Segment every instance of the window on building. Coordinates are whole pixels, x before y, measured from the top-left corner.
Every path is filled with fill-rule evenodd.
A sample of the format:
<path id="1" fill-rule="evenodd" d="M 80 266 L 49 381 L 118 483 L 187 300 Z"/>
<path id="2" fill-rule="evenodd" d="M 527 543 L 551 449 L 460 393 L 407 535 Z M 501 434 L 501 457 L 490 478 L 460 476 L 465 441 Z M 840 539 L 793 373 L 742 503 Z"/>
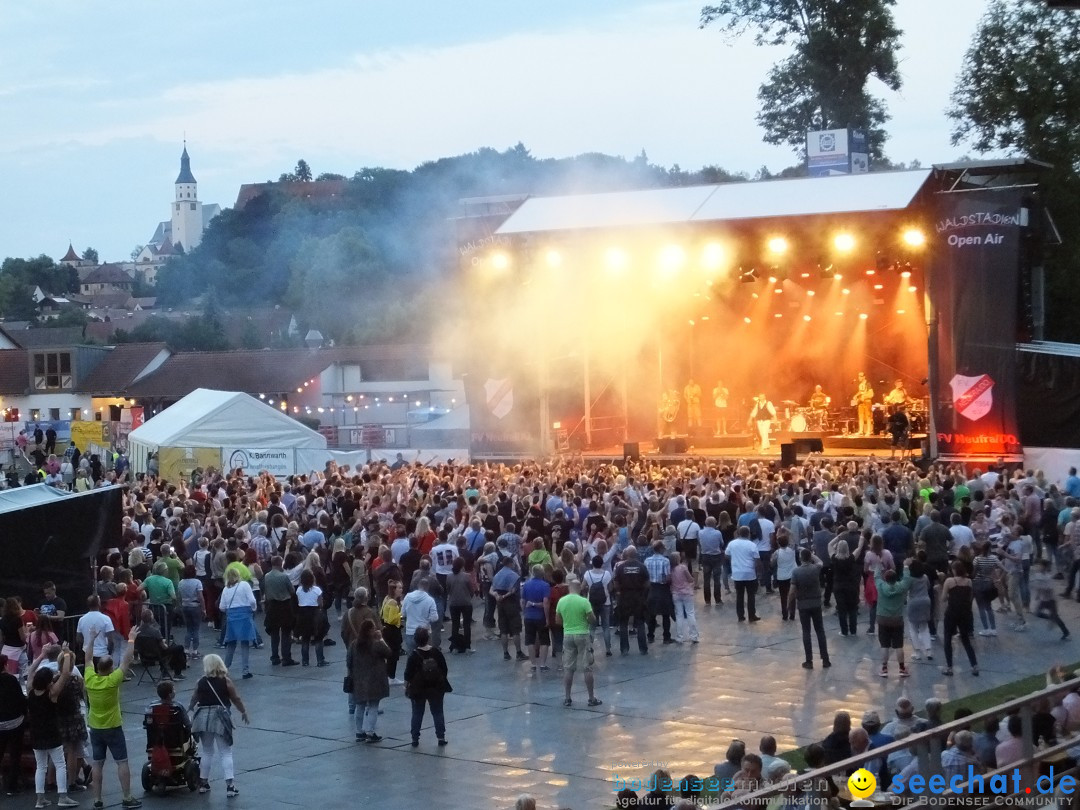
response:
<path id="1" fill-rule="evenodd" d="M 193 201 L 191 204 L 190 202 L 190 210 L 192 210 L 192 211 L 196 210 L 196 205 Z"/>
<path id="2" fill-rule="evenodd" d="M 67 352 L 35 352 L 34 357 L 34 391 L 59 390 L 70 390 L 73 386 L 73 382 L 71 370 L 71 354 Z"/>
<path id="3" fill-rule="evenodd" d="M 49 408 L 49 419 L 53 421 L 60 421 L 60 408 Z"/>
<path id="4" fill-rule="evenodd" d="M 82 421 L 82 409 L 77 408 L 70 409 L 70 414 L 69 419 L 73 422 L 78 421 Z"/>
<path id="5" fill-rule="evenodd" d="M 99 422 L 103 421 L 103 412 L 99 409 L 94 415 L 94 417 L 95 421 Z"/>
<path id="6" fill-rule="evenodd" d="M 41 417 L 41 413 L 40 409 L 30 409 L 30 421 L 36 422 L 40 421 Z"/>

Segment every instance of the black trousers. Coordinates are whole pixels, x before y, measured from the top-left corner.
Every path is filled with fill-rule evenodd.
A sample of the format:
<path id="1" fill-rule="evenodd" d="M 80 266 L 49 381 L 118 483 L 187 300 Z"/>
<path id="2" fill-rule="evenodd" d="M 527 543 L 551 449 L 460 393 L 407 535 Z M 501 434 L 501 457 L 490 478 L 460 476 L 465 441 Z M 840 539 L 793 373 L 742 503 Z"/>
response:
<path id="1" fill-rule="evenodd" d="M 859 599 L 858 591 L 851 589 L 839 589 L 835 592 L 836 606 L 840 624 L 841 634 L 852 635 L 856 634 Z"/>
<path id="2" fill-rule="evenodd" d="M 787 621 L 789 617 L 788 604 L 788 599 L 791 586 L 791 579 L 786 580 L 776 580 L 780 595 L 783 620 Z"/>
<path id="3" fill-rule="evenodd" d="M 674 606 L 670 586 L 666 584 L 651 584 L 647 605 L 647 616 L 649 640 L 654 638 L 657 627 L 657 615 L 661 615 L 662 621 L 663 638 L 666 642 L 671 639 L 671 622 L 674 615 Z"/>
<path id="4" fill-rule="evenodd" d="M 974 625 L 973 616 L 958 623 L 955 618 L 946 611 L 943 622 L 945 635 L 944 648 L 946 666 L 951 669 L 953 664 L 953 651 L 952 640 L 954 635 L 959 635 L 961 643 L 967 655 L 971 668 L 977 667 L 977 659 L 971 643 L 971 635 Z"/>
<path id="5" fill-rule="evenodd" d="M 20 765 L 23 737 L 25 728 L 25 724 L 9 731 L 0 731 L 0 765 L 6 755 L 8 757 L 7 768 L 4 773 L 4 789 L 8 792 L 16 791 L 19 787 L 21 774 Z"/>
<path id="6" fill-rule="evenodd" d="M 809 609 L 799 609 L 799 617 L 801 622 L 805 661 L 812 662 L 813 652 L 811 638 L 811 623 L 817 636 L 819 651 L 823 662 L 829 661 L 826 637 L 823 624 L 822 608 L 811 608 Z"/>
<path id="7" fill-rule="evenodd" d="M 1037 617 L 1048 619 L 1055 622 L 1064 635 L 1068 635 L 1069 632 L 1066 626 L 1059 616 L 1057 606 L 1056 600 L 1039 601 L 1034 612 Z"/>
<path id="8" fill-rule="evenodd" d="M 756 593 L 758 584 L 757 580 L 735 580 L 736 600 L 736 612 L 739 620 L 743 620 L 747 617 L 744 611 L 744 603 L 749 612 L 749 618 L 756 618 Z"/>
<path id="9" fill-rule="evenodd" d="M 392 654 L 391 660 L 387 664 L 387 676 L 392 679 L 396 678 L 397 667 L 403 643 L 402 632 L 401 628 L 392 625 L 384 624 L 382 628 L 383 639 L 391 650 Z"/>
<path id="10" fill-rule="evenodd" d="M 643 606 L 631 605 L 618 605 L 616 609 L 618 617 L 618 630 L 621 653 L 629 653 L 629 625 L 632 621 L 634 625 L 639 651 L 643 653 L 648 651 L 646 632 L 646 625 Z"/>
<path id="11" fill-rule="evenodd" d="M 820 576 L 820 581 L 823 592 L 823 604 L 824 608 L 830 607 L 833 590 L 833 575 L 831 566 L 822 566 Z"/>
<path id="12" fill-rule="evenodd" d="M 450 651 L 458 650 L 463 651 L 471 649 L 471 629 L 473 606 L 469 604 L 464 606 L 449 606 L 451 625 Z"/>

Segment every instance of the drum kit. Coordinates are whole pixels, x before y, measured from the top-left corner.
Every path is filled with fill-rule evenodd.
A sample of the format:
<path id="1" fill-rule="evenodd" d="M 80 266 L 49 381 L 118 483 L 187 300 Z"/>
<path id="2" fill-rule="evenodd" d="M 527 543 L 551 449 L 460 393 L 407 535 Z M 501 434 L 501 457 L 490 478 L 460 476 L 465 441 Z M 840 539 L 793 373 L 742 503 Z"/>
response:
<path id="1" fill-rule="evenodd" d="M 793 433 L 816 432 L 825 432 L 831 429 L 831 422 L 828 410 L 824 408 L 817 408 L 802 406 L 797 402 L 792 400 L 785 400 L 783 409 L 784 419 L 781 423 L 781 429 L 786 425 L 788 431 Z"/>

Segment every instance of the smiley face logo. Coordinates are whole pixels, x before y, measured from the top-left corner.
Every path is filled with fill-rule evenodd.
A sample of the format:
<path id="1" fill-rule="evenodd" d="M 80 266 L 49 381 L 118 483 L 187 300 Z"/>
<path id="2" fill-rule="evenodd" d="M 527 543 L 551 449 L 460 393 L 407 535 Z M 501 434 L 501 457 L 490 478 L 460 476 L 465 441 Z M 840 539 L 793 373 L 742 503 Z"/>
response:
<path id="1" fill-rule="evenodd" d="M 858 799 L 865 799 L 872 795 L 875 791 L 877 786 L 875 776 L 863 767 L 853 773 L 849 778 L 848 783 L 848 787 L 851 794 Z"/>

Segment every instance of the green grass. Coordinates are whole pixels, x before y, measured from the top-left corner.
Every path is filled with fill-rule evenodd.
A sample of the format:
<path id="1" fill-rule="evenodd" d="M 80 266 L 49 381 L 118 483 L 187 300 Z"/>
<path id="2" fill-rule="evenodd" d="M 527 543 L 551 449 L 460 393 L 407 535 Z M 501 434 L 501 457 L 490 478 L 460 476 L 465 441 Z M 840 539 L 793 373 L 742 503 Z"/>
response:
<path id="1" fill-rule="evenodd" d="M 1046 687 L 1046 674 L 1042 673 L 1024 678 L 947 702 L 943 706 L 943 716 L 947 721 L 951 721 L 956 710 L 963 707 L 969 709 L 974 713 L 984 711 L 1017 698 L 1027 696 Z M 794 769 L 801 769 L 806 767 L 804 756 L 805 747 L 779 754 L 784 759 L 790 763 Z M 1080 661 L 1065 667 L 1066 671 L 1071 672 L 1080 668 Z"/>

